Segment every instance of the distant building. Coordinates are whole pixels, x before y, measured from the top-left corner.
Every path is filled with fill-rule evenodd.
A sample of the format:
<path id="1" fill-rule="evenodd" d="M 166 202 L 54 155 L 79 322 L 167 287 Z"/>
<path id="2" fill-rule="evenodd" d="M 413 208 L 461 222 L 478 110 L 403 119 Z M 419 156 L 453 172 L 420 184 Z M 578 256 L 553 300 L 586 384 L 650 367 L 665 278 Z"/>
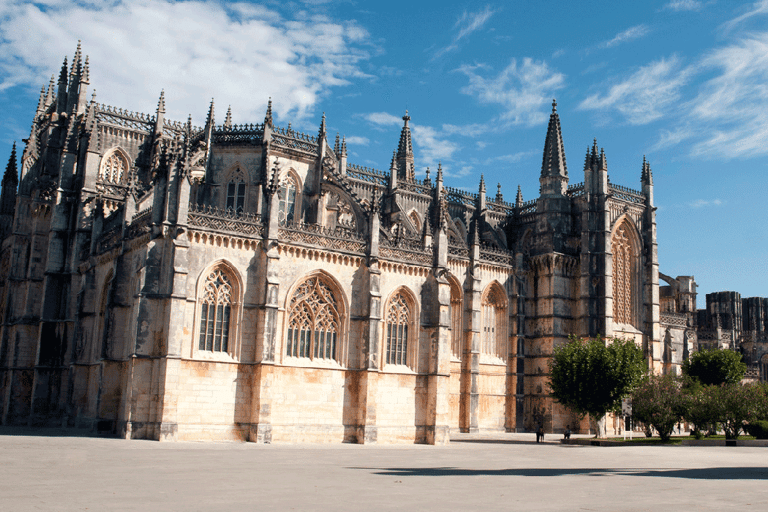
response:
<path id="1" fill-rule="evenodd" d="M 78 46 L 71 68 L 64 64 L 58 81 L 42 91 L 18 172 L 14 151 L 4 177 L 0 205 L 1 252 L 0 401 L 2 424 L 64 422 L 138 439 L 244 439 L 254 441 L 448 442 L 449 431 L 531 431 L 540 420 L 549 432 L 580 424 L 571 412 L 553 402 L 548 393 L 548 364 L 553 348 L 572 335 L 634 338 L 655 371 L 675 371 L 695 343 L 695 284 L 692 278 L 677 278 L 673 310 L 660 310 L 653 180 L 649 162 L 641 162 L 639 191 L 609 182 L 607 157 L 596 141 L 587 148 L 581 183 L 571 184 L 555 102 L 545 137 L 538 198 L 524 203 L 519 186 L 513 202 L 505 202 L 501 186 L 489 197 L 482 176 L 477 194 L 446 187 L 441 167 L 417 180 L 408 112 L 387 172 L 348 163 L 345 139 L 328 135 L 324 116 L 315 136 L 274 125 L 271 102 L 262 123 L 233 126 L 229 110 L 222 124 L 215 124 L 213 102 L 204 127 L 166 119 L 163 93 L 154 117 L 87 101 L 89 73 Z"/>

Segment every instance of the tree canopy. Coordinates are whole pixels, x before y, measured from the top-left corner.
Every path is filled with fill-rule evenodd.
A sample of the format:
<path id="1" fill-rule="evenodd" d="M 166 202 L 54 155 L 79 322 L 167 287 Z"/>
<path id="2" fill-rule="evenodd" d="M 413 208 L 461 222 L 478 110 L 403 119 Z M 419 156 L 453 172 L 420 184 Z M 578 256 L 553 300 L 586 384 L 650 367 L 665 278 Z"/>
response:
<path id="1" fill-rule="evenodd" d="M 640 380 L 646 371 L 642 349 L 631 340 L 613 339 L 607 344 L 599 337 L 587 340 L 572 336 L 569 342 L 555 349 L 550 364 L 550 384 L 552 396 L 560 403 L 570 408 L 582 416 L 588 414 L 596 420 L 601 418 L 609 411 L 619 409 L 622 400 Z"/>
<path id="2" fill-rule="evenodd" d="M 632 415 L 635 420 L 655 428 L 663 441 L 669 440 L 676 424 L 684 419 L 686 412 L 687 401 L 682 389 L 681 378 L 670 375 L 647 375 L 631 393 L 632 403 Z"/>
<path id="3" fill-rule="evenodd" d="M 734 351 L 721 349 L 695 351 L 688 360 L 684 361 L 682 367 L 683 373 L 697 380 L 703 385 L 733 384 L 740 382 L 743 378 L 747 368 L 746 364 L 742 362 L 740 353 Z"/>

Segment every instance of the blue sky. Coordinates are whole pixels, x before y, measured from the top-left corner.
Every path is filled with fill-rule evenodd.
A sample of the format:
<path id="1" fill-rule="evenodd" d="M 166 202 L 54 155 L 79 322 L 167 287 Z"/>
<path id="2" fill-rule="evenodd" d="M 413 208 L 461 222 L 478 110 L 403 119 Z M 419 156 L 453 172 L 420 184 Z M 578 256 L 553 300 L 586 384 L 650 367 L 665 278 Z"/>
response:
<path id="1" fill-rule="evenodd" d="M 98 102 L 154 114 L 160 90 L 165 90 L 169 118 L 203 123 L 211 97 L 215 99 L 217 121 L 221 123 L 230 104 L 234 123 L 262 122 L 267 99 L 272 96 L 278 124 L 314 134 L 325 111 L 330 132 L 346 135 L 351 163 L 387 170 L 406 108 L 412 117 L 417 172 L 443 164 L 448 185 L 475 191 L 483 173 L 491 196 L 500 182 L 505 199 L 512 200 L 519 184 L 526 200 L 536 198 L 546 124 L 553 97 L 558 100 L 571 184 L 583 181 L 583 155 L 594 137 L 605 150 L 613 183 L 639 189 L 642 158 L 646 154 L 655 175 L 660 271 L 670 275 L 694 275 L 700 286 L 699 308 L 704 306 L 704 294 L 721 290 L 737 290 L 744 296 L 768 296 L 768 243 L 765 207 L 768 189 L 768 0 L 749 2 L 695 0 L 483 3 L 473 2 L 374 2 L 336 1 L 273 2 L 65 1 L 20 2 L 0 0 L 0 107 L 5 117 L 0 129 L 0 158 L 7 159 L 13 141 L 27 137 L 40 90 L 59 69 L 64 56 L 71 58 L 79 39 L 90 58 L 91 84 Z"/>

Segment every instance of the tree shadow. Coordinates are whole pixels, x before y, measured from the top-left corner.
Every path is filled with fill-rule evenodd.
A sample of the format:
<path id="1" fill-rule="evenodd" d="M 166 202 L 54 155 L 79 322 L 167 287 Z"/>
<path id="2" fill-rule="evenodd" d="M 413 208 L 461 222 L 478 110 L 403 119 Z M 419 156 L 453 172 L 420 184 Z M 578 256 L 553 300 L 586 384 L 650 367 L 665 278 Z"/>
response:
<path id="1" fill-rule="evenodd" d="M 590 476 L 632 476 L 678 478 L 705 480 L 768 480 L 768 467 L 717 467 L 680 469 L 664 468 L 656 469 L 634 468 L 526 468 L 512 469 L 472 469 L 449 467 L 423 468 L 375 468 L 353 467 L 351 469 L 371 470 L 373 474 L 404 477 L 413 476 L 516 476 L 533 477 L 551 477 L 577 475 Z"/>

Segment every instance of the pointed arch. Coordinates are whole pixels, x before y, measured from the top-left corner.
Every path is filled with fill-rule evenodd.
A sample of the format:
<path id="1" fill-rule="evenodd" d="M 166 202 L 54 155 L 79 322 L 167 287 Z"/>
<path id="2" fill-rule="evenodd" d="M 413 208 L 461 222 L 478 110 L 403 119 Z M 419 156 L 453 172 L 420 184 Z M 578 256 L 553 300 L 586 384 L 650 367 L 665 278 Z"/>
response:
<path id="1" fill-rule="evenodd" d="M 412 208 L 408 214 L 408 218 L 413 225 L 416 234 L 420 234 L 422 231 L 422 223 L 421 218 L 419 214 L 416 210 Z"/>
<path id="2" fill-rule="evenodd" d="M 193 345 L 193 354 L 201 355 L 207 353 L 215 354 L 220 353 L 236 356 L 239 346 L 239 330 L 242 312 L 243 281 L 240 274 L 232 264 L 226 260 L 221 259 L 208 266 L 198 277 L 197 290 L 196 315 L 198 328 L 195 332 L 196 341 Z"/>
<path id="3" fill-rule="evenodd" d="M 323 270 L 315 270 L 297 280 L 286 296 L 285 334 L 284 353 L 286 357 L 331 361 L 344 364 L 346 352 L 345 344 L 348 319 L 348 302 L 340 284 L 332 275 Z"/>
<path id="4" fill-rule="evenodd" d="M 639 314 L 641 290 L 640 272 L 641 256 L 641 240 L 638 230 L 630 217 L 625 214 L 619 218 L 612 229 L 611 238 L 612 273 L 613 323 L 639 328 Z"/>
<path id="5" fill-rule="evenodd" d="M 481 312 L 482 310 L 480 350 L 483 355 L 506 360 L 508 351 L 507 347 L 508 337 L 507 330 L 508 302 L 506 292 L 498 281 L 492 281 L 484 290 L 481 300 Z"/>
<path id="6" fill-rule="evenodd" d="M 288 168 L 280 171 L 278 192 L 278 220 L 281 225 L 289 224 L 301 220 L 303 189 L 303 184 L 301 179 L 297 172 L 292 168 Z"/>
<path id="7" fill-rule="evenodd" d="M 461 360 L 463 351 L 463 345 L 462 341 L 464 337 L 463 326 L 463 292 L 461 284 L 453 274 L 448 274 L 447 278 L 450 288 L 450 305 L 451 327 L 451 354 L 453 359 Z"/>
<path id="8" fill-rule="evenodd" d="M 400 286 L 393 291 L 387 299 L 384 314 L 384 327 L 382 348 L 384 352 L 382 359 L 385 365 L 405 366 L 415 371 L 417 366 L 418 322 L 418 302 L 414 293 L 407 286 Z"/>
<path id="9" fill-rule="evenodd" d="M 232 165 L 225 175 L 226 196 L 224 208 L 241 214 L 245 208 L 247 194 L 249 186 L 249 181 L 242 165 L 238 161 Z"/>
<path id="10" fill-rule="evenodd" d="M 107 184 L 118 185 L 126 185 L 128 179 L 131 167 L 131 160 L 128 154 L 123 148 L 116 146 L 105 152 L 102 158 L 97 179 L 97 181 Z"/>
<path id="11" fill-rule="evenodd" d="M 467 228 L 463 220 L 457 217 L 452 219 L 452 223 L 454 227 L 455 231 L 461 242 L 465 245 L 468 243 L 468 235 Z"/>

